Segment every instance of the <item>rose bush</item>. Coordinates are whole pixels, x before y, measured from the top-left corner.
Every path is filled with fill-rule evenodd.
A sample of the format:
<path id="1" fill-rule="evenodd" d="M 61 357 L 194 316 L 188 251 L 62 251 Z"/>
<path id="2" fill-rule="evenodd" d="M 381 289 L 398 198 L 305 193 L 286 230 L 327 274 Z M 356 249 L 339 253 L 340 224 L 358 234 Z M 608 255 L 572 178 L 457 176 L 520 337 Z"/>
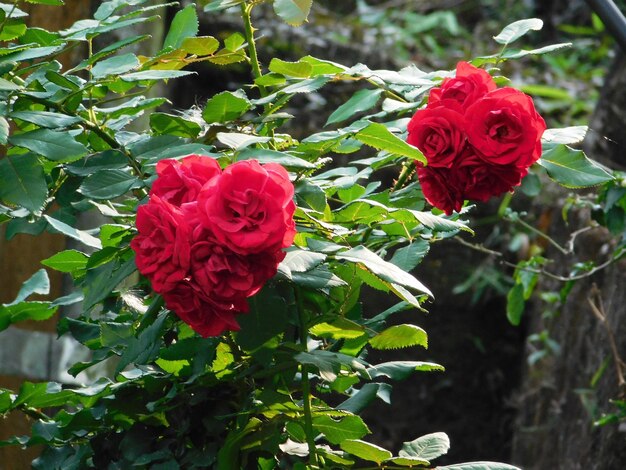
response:
<path id="1" fill-rule="evenodd" d="M 415 113 L 408 125 L 407 142 L 420 150 L 427 159 L 426 167 L 418 169 L 418 175 L 426 198 L 430 204 L 442 210 L 448 215 L 460 210 L 465 199 L 484 201 L 512 190 L 521 183 L 530 166 L 536 162 L 541 154 L 541 137 L 546 127 L 544 120 L 535 109 L 532 99 L 520 91 L 509 87 L 497 89 L 495 83 L 488 73 L 465 62 L 460 62 L 457 66 L 455 78 L 445 78 L 441 85 L 430 92 L 426 108 Z M 436 170 L 441 166 L 446 170 Z"/>

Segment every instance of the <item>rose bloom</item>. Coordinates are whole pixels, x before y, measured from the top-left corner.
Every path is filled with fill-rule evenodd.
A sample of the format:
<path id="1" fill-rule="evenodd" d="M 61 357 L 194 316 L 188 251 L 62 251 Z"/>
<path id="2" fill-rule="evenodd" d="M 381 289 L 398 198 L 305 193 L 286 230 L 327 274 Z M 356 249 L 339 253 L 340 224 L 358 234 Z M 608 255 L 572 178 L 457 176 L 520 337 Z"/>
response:
<path id="1" fill-rule="evenodd" d="M 463 205 L 465 199 L 463 193 L 463 182 L 458 180 L 456 170 L 448 168 L 438 168 L 427 166 L 417 168 L 417 173 L 422 189 L 425 198 L 431 205 L 440 209 L 446 213 L 446 215 L 451 215 L 453 211 L 459 212 Z"/>
<path id="2" fill-rule="evenodd" d="M 249 297 L 257 293 L 267 281 L 276 274 L 278 265 L 286 255 L 282 251 L 243 255 L 236 253 L 216 240 L 208 229 L 198 225 L 192 231 L 190 270 L 190 282 L 200 290 L 213 298 L 225 301 L 233 301 Z"/>
<path id="3" fill-rule="evenodd" d="M 468 108 L 466 113 L 468 142 L 478 151 L 481 158 L 488 163 L 500 165 L 513 165 L 524 170 L 538 160 L 541 154 L 541 137 L 546 127 L 544 120 L 536 111 L 532 99 L 527 95 L 516 89 L 506 87 L 491 92 Z"/>
<path id="4" fill-rule="evenodd" d="M 169 290 L 173 285 L 186 277 L 190 264 L 189 226 L 185 223 L 185 216 L 181 210 L 157 196 L 152 196 L 149 203 L 139 207 L 137 212 L 136 225 L 139 232 L 129 244 L 136 254 L 135 262 L 138 269 L 141 273 L 150 279 L 154 290 L 159 293 Z"/>
<path id="5" fill-rule="evenodd" d="M 200 219 L 203 225 L 212 232 L 218 242 L 235 252 L 244 255 L 266 252 L 274 252 L 291 245 L 296 232 L 293 217 L 295 206 L 293 201 L 294 189 L 287 172 L 281 165 L 271 163 L 261 166 L 256 160 L 248 160 L 235 163 L 226 168 L 219 178 L 214 178 L 204 185 L 198 196 L 198 210 Z"/>
<path id="6" fill-rule="evenodd" d="M 236 331 L 240 328 L 234 316 L 239 313 L 247 312 L 248 306 L 245 299 L 239 299 L 237 303 L 220 302 L 198 291 L 188 281 L 181 281 L 170 290 L 162 294 L 166 305 L 169 310 L 174 311 L 181 320 L 190 325 L 192 329 L 204 337 L 217 336 L 226 331 Z"/>
<path id="7" fill-rule="evenodd" d="M 195 155 L 190 155 L 180 160 L 169 159 L 165 159 L 158 162 L 156 167 L 158 178 L 154 181 L 150 193 L 151 197 L 155 195 L 177 206 L 196 200 L 199 192 L 203 185 L 214 177 L 221 173 L 221 169 L 217 161 L 210 157 Z"/>
<path id="8" fill-rule="evenodd" d="M 467 108 L 489 92 L 496 89 L 496 85 L 489 73 L 466 62 L 458 62 L 456 70 L 456 76 L 453 78 L 445 78 L 440 87 L 431 90 L 428 102 L 428 108 L 443 106 L 455 109 L 460 112 L 464 112 Z"/>
<path id="9" fill-rule="evenodd" d="M 462 114 L 446 107 L 419 109 L 410 121 L 407 127 L 408 133 L 407 142 L 416 147 L 423 153 L 431 167 L 450 167 L 461 154 L 465 146 L 466 139 L 465 132 L 465 119 Z"/>
<path id="10" fill-rule="evenodd" d="M 512 191 L 514 187 L 519 185 L 522 179 L 527 173 L 527 169 L 521 169 L 513 165 L 494 165 L 486 163 L 473 153 L 464 157 L 456 170 L 458 179 L 463 181 L 463 195 L 465 199 L 477 200 L 484 202 L 494 196 L 498 196 L 504 193 Z"/>

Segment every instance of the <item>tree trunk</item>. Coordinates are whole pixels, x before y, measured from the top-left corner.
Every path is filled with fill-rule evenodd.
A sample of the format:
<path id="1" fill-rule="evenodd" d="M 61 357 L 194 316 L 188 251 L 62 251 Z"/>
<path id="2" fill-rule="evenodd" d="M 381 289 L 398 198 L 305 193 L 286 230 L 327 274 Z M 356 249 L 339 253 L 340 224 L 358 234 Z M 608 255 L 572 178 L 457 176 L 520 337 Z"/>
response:
<path id="1" fill-rule="evenodd" d="M 551 324 L 547 324 L 542 317 L 543 312 L 536 308 L 530 312 L 530 334 L 539 333 L 547 327 L 551 338 L 561 346 L 559 353 L 543 359 L 533 366 L 525 368 L 518 404 L 519 408 L 513 451 L 514 462 L 527 470 L 559 469 L 568 470 L 609 470 L 626 468 L 626 427 L 613 424 L 597 427 L 592 424 L 604 413 L 616 412 L 608 400 L 618 397 L 624 390 L 620 390 L 616 363 L 620 359 L 613 353 L 611 336 L 618 356 L 626 357 L 626 261 L 622 260 L 586 279 L 577 282 L 561 311 Z M 587 155 L 611 166 L 624 168 L 625 164 L 623 151 L 626 146 L 626 117 L 626 59 L 622 56 L 617 58 L 607 78 L 603 93 L 590 124 L 590 131 L 584 145 Z M 602 230 L 595 230 L 576 241 L 578 261 L 593 260 L 599 265 L 612 251 L 608 234 Z M 563 227 L 553 229 L 552 236 L 562 240 L 568 236 Z M 595 316 L 590 301 L 606 316 L 606 324 Z M 562 285 L 550 281 L 542 286 L 543 290 L 558 290 Z M 583 212 L 577 215 L 580 226 L 585 224 L 589 215 Z M 558 254 L 548 252 L 548 257 L 558 261 Z"/>

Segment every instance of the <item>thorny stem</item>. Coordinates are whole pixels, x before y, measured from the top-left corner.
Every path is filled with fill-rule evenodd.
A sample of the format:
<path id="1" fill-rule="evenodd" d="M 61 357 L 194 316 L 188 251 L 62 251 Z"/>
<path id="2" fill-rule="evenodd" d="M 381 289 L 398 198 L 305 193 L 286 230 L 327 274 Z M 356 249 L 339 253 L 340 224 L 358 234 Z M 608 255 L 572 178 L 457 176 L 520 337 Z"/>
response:
<path id="1" fill-rule="evenodd" d="M 244 2 L 241 5 L 241 12 L 244 24 L 244 31 L 247 43 L 248 43 L 248 51 L 250 58 L 250 63 L 252 70 L 252 75 L 255 80 L 263 76 L 257 54 L 256 45 L 254 37 L 254 29 L 251 22 L 251 14 L 254 4 L 248 4 Z M 267 95 L 267 91 L 263 85 L 257 85 L 260 93 L 263 98 Z"/>
<path id="2" fill-rule="evenodd" d="M 301 374 L 304 417 L 304 427 L 309 453 L 309 460 L 311 465 L 317 468 L 317 456 L 312 423 L 311 398 L 308 364 L 301 364 Z M 306 348 L 308 337 L 308 321 L 302 298 L 302 293 L 300 287 L 296 286 L 295 291 L 296 306 L 298 311 L 300 342 Z"/>
<path id="3" fill-rule="evenodd" d="M 412 159 L 409 163 L 404 163 L 400 174 L 392 189 L 392 193 L 393 192 L 400 189 L 415 169 L 415 163 Z"/>
<path id="4" fill-rule="evenodd" d="M 607 332 L 608 337 L 616 369 L 619 390 L 622 397 L 626 394 L 626 380 L 624 376 L 626 369 L 626 364 L 621 358 L 619 354 L 613 331 L 607 319 L 602 301 L 601 292 L 595 283 L 592 286 L 590 295 L 586 298 L 594 315 L 604 326 Z"/>

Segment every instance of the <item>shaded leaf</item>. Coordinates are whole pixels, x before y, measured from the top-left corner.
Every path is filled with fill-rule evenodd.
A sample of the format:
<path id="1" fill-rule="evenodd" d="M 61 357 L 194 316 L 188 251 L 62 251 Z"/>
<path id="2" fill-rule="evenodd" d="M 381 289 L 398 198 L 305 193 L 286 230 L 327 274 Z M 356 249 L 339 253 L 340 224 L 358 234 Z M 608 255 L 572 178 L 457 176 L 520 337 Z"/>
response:
<path id="1" fill-rule="evenodd" d="M 0 160 L 0 200 L 23 207 L 32 213 L 37 213 L 43 209 L 47 196 L 47 186 L 43 169 L 38 160 L 36 155 L 28 153 L 19 155 L 8 155 Z"/>
<path id="2" fill-rule="evenodd" d="M 318 416 L 313 418 L 313 428 L 319 432 L 323 433 L 327 440 L 332 444 L 338 444 L 348 439 L 358 439 L 370 433 L 369 429 L 360 417 L 355 415 L 349 415 L 338 418 L 333 418 L 329 416 Z"/>
<path id="3" fill-rule="evenodd" d="M 579 188 L 593 186 L 608 182 L 615 178 L 597 163 L 587 157 L 582 151 L 573 149 L 564 145 L 559 145 L 544 153 L 538 163 L 545 168 L 549 176 L 558 183 L 568 188 Z"/>
<path id="4" fill-rule="evenodd" d="M 83 144 L 78 142 L 68 132 L 60 132 L 47 129 L 39 129 L 15 135 L 9 137 L 9 142 L 14 145 L 28 149 L 51 160 L 65 162 L 71 162 L 87 154 L 88 150 Z"/>
<path id="5" fill-rule="evenodd" d="M 191 4 L 176 13 L 164 41 L 163 48 L 169 48 L 178 49 L 183 43 L 186 38 L 192 37 L 197 35 L 199 28 L 199 24 L 195 5 Z"/>
<path id="6" fill-rule="evenodd" d="M 382 89 L 364 89 L 356 92 L 348 101 L 337 108 L 329 117 L 325 125 L 327 125 L 347 120 L 356 114 L 362 112 L 369 110 L 377 104 L 383 91 Z"/>

